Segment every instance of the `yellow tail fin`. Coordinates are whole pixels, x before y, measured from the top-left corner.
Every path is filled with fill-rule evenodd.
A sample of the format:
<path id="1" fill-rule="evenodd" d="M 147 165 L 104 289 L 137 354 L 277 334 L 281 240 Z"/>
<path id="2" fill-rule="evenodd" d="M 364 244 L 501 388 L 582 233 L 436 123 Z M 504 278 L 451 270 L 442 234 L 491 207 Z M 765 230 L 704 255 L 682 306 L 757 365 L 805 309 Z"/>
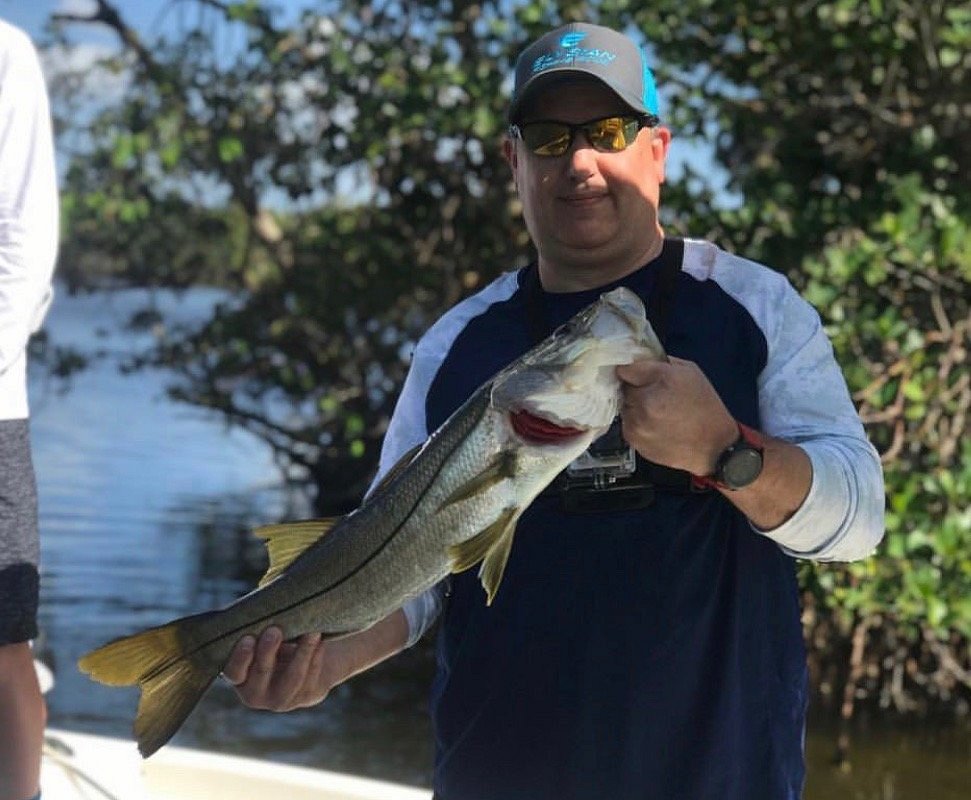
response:
<path id="1" fill-rule="evenodd" d="M 168 741 L 187 717 L 217 675 L 219 666 L 188 659 L 179 633 L 188 621 L 199 617 L 191 617 L 111 642 L 83 656 L 78 663 L 80 670 L 98 681 L 111 686 L 140 685 L 141 695 L 134 728 L 139 750 L 146 758 Z"/>

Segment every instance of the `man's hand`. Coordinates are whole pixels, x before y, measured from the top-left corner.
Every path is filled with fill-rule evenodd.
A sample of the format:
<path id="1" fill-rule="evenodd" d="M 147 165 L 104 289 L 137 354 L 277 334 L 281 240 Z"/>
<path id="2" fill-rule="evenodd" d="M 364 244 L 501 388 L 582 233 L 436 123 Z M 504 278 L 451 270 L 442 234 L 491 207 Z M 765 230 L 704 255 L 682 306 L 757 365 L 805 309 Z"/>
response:
<path id="1" fill-rule="evenodd" d="M 334 687 L 403 649 L 408 639 L 408 623 L 403 612 L 398 610 L 365 630 L 337 638 L 325 639 L 318 633 L 306 634 L 294 642 L 284 642 L 281 629 L 269 626 L 259 637 L 245 636 L 240 639 L 223 669 L 223 676 L 232 684 L 243 703 L 252 708 L 282 712 L 315 705 L 323 701 Z"/>
<path id="2" fill-rule="evenodd" d="M 255 709 L 283 712 L 318 704 L 325 699 L 335 682 L 330 670 L 334 665 L 327 660 L 333 645 L 321 639 L 320 633 L 306 634 L 295 642 L 284 642 L 280 628 L 270 627 L 256 640 L 251 636 L 244 636 L 237 644 L 223 671 L 224 677 L 233 685 L 244 704 Z"/>
<path id="3" fill-rule="evenodd" d="M 617 368 L 617 375 L 623 381 L 624 405 L 621 415 L 623 437 L 646 459 L 700 476 L 711 475 L 719 455 L 739 437 L 737 424 L 706 377 L 695 363 L 671 357 L 670 362 L 641 361 Z M 736 491 L 721 491 L 757 528 L 771 531 L 790 518 L 800 507 L 809 493 L 813 478 L 812 465 L 806 453 L 799 446 L 764 435 L 763 470 L 758 479 L 746 488 Z"/>
<path id="4" fill-rule="evenodd" d="M 665 466 L 685 470 L 697 476 L 711 475 L 720 454 L 738 438 L 737 425 L 706 376 L 695 363 L 672 357 L 669 362 L 641 361 L 618 367 L 617 374 L 623 383 L 624 404 L 621 414 L 624 438 L 646 459 Z"/>

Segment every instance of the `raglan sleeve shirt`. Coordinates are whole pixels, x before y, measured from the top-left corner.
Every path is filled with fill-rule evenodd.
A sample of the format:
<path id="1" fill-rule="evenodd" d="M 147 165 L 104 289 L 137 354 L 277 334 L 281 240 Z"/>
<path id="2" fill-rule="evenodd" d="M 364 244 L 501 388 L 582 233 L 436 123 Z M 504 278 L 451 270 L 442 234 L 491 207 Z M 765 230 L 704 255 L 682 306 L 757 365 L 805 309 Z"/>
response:
<path id="1" fill-rule="evenodd" d="M 26 390 L 26 348 L 29 337 L 39 328 L 50 304 L 52 295 L 51 280 L 56 257 L 58 237 L 58 201 L 50 115 L 45 83 L 36 51 L 27 35 L 0 20 L 0 419 L 26 418 L 28 414 Z"/>
<path id="2" fill-rule="evenodd" d="M 870 555 L 882 537 L 884 528 L 884 490 L 879 454 L 868 440 L 817 312 L 799 295 L 785 277 L 762 266 L 728 254 L 709 243 L 687 241 L 683 269 L 698 280 L 713 280 L 749 313 L 765 337 L 767 358 L 758 378 L 760 429 L 767 435 L 801 446 L 812 464 L 812 484 L 803 504 L 789 520 L 773 530 L 752 529 L 776 542 L 789 556 L 822 561 L 850 561 Z M 380 475 L 390 468 L 400 456 L 427 436 L 424 408 L 425 395 L 441 360 L 433 328 L 417 347 L 410 372 L 389 427 L 382 454 Z M 444 603 L 444 588 L 440 585 L 407 603 L 404 609 L 409 625 L 409 646 L 415 643 L 438 615 Z"/>

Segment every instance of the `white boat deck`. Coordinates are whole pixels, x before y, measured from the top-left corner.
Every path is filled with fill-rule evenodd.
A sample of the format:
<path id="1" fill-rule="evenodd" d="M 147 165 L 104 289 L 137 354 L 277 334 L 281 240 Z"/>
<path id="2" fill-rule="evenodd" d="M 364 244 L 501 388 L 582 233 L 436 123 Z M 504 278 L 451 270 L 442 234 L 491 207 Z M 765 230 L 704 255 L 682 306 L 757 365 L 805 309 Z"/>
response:
<path id="1" fill-rule="evenodd" d="M 431 792 L 402 785 L 330 772 L 171 746 L 164 747 L 149 759 L 142 759 L 132 741 L 50 729 L 46 732 L 50 743 L 45 752 L 41 785 L 44 800 L 277 800 L 430 800 Z"/>

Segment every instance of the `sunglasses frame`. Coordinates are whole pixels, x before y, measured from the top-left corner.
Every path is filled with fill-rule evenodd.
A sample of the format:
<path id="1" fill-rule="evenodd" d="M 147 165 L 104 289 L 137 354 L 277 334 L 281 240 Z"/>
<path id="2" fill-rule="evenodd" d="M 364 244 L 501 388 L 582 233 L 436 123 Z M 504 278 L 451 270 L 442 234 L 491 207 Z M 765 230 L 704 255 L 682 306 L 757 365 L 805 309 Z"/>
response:
<path id="1" fill-rule="evenodd" d="M 524 127 L 539 124 L 548 124 L 560 126 L 567 129 L 569 136 L 567 143 L 562 152 L 556 153 L 540 153 L 534 148 L 526 145 L 528 150 L 535 155 L 545 158 L 552 158 L 559 157 L 567 153 L 572 147 L 578 132 L 582 131 L 593 149 L 602 153 L 615 153 L 622 152 L 632 145 L 633 140 L 620 150 L 606 149 L 601 149 L 594 143 L 586 129 L 593 125 L 607 120 L 618 119 L 623 120 L 625 125 L 633 122 L 637 122 L 637 132 L 645 128 L 652 128 L 659 125 L 660 121 L 657 116 L 649 114 L 613 114 L 596 118 L 577 124 L 564 122 L 560 120 L 542 119 L 519 124 L 511 124 L 508 129 L 508 133 L 511 138 L 518 138 L 526 144 Z"/>

